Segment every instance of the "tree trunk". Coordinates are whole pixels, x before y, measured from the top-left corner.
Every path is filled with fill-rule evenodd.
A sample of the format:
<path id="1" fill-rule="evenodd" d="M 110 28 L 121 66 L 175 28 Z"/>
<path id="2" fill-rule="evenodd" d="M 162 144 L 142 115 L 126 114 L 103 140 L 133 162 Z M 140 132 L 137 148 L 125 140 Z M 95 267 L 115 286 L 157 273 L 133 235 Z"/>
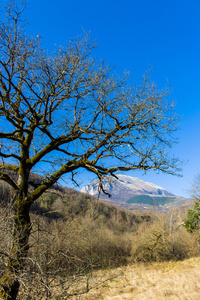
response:
<path id="1" fill-rule="evenodd" d="M 25 271 L 27 252 L 28 254 L 29 246 L 28 242 L 31 228 L 29 212 L 30 205 L 27 204 L 26 198 L 22 199 L 18 198 L 15 202 L 14 225 L 13 239 L 12 244 L 12 248 L 7 261 L 7 267 L 3 275 L 0 279 L 0 299 L 9 300 L 15 300 L 17 296 L 19 289 L 20 284 L 19 281 L 20 274 Z"/>

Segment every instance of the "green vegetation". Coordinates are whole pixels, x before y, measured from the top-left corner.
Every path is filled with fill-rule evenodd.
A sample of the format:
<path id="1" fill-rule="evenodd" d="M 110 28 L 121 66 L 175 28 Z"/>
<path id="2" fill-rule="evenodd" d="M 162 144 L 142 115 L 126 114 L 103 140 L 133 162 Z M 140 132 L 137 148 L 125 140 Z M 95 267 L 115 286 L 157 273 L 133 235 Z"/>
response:
<path id="1" fill-rule="evenodd" d="M 160 196 L 156 196 L 142 195 L 138 195 L 129 199 L 126 203 L 131 204 L 131 203 L 144 204 L 159 206 L 160 205 L 164 205 L 174 201 L 175 199 L 174 197 Z"/>
<path id="2" fill-rule="evenodd" d="M 195 203 L 194 206 L 194 208 L 189 210 L 188 211 L 187 219 L 185 220 L 184 225 L 188 232 L 192 232 L 198 229 L 199 229 L 200 221 L 200 208 L 199 203 Z"/>
<path id="3" fill-rule="evenodd" d="M 195 180 L 193 187 L 192 196 L 194 200 L 194 205 L 193 209 L 189 209 L 188 211 L 187 218 L 184 223 L 184 225 L 188 232 L 192 233 L 193 232 L 199 229 L 200 223 L 200 175 L 198 175 Z"/>

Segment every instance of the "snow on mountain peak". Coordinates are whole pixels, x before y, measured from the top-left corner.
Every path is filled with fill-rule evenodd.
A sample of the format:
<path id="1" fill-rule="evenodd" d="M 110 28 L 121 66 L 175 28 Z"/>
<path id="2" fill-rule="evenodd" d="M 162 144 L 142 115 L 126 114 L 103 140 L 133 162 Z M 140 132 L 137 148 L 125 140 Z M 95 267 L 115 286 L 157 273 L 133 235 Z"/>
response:
<path id="1" fill-rule="evenodd" d="M 152 183 L 146 182 L 138 178 L 122 174 L 116 174 L 118 179 L 114 178 L 114 177 L 109 175 L 104 178 L 103 182 L 103 186 L 106 191 L 112 196 L 112 200 L 120 202 L 124 202 L 134 196 L 139 195 L 159 195 L 172 196 L 174 195 L 163 188 L 156 185 Z M 93 196 L 98 197 L 99 193 L 99 180 L 97 179 L 82 188 L 81 192 L 87 193 Z M 103 199 L 108 199 L 108 196 L 101 192 L 99 197 Z"/>

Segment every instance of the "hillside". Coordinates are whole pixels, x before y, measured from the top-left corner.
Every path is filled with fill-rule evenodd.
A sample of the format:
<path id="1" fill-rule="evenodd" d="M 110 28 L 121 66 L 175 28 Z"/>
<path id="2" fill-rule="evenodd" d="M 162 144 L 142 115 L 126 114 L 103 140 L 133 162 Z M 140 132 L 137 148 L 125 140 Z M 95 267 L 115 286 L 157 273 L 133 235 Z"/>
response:
<path id="1" fill-rule="evenodd" d="M 164 205 L 170 202 L 174 202 L 176 199 L 176 197 L 156 196 L 142 195 L 138 195 L 131 198 L 127 201 L 125 202 L 128 204 L 132 204 L 134 203 L 141 204 L 156 205 L 154 206 Z"/>
<path id="2" fill-rule="evenodd" d="M 147 215 L 139 215 L 126 209 L 122 209 L 110 203 L 106 203 L 102 201 L 98 200 L 90 195 L 83 193 L 71 188 L 63 187 L 57 184 L 55 184 L 45 193 L 36 201 L 32 204 L 31 208 L 31 212 L 37 215 L 45 216 L 49 219 L 60 219 L 64 218 L 73 219 L 79 216 L 84 217 L 88 216 L 88 215 L 96 221 L 100 220 L 101 223 L 103 219 L 104 224 L 110 223 L 109 227 L 112 226 L 112 223 L 117 223 L 113 220 L 115 220 L 122 225 L 128 226 L 131 228 L 134 224 L 138 224 L 146 220 L 149 221 L 150 217 Z M 12 197 L 12 192 L 8 184 L 0 180 L 0 203 L 3 207 L 8 204 L 8 199 Z M 32 173 L 31 174 L 31 180 L 36 184 L 40 184 L 44 178 L 42 176 Z M 8 170 L 10 171 L 6 171 L 13 180 L 17 182 L 16 172 Z M 30 189 L 32 188 L 30 185 Z"/>
<path id="3" fill-rule="evenodd" d="M 142 211 L 159 211 L 165 213 L 177 207 L 186 206 L 190 206 L 194 203 L 191 199 L 187 199 L 180 197 L 174 195 L 162 188 L 149 182 L 145 182 L 137 178 L 118 174 L 119 180 L 111 179 L 109 175 L 107 180 L 104 181 L 104 189 L 111 194 L 110 198 L 103 193 L 100 193 L 100 198 L 105 203 L 112 204 L 121 208 L 130 210 L 134 212 L 136 211 L 142 213 Z M 31 211 L 47 214 L 50 218 L 49 209 L 54 200 L 61 196 L 70 199 L 71 203 L 74 203 L 75 199 L 82 197 L 83 198 L 99 198 L 98 195 L 99 181 L 95 180 L 88 185 L 82 188 L 81 192 L 74 189 L 65 187 L 55 184 L 51 187 L 48 190 L 41 198 L 32 205 Z M 0 181 L 0 203 L 7 203 L 8 199 L 12 199 L 12 193 L 8 184 L 3 181 Z M 37 185 L 42 183 L 43 177 L 35 173 L 31 173 L 30 181 Z M 5 170 L 14 181 L 17 182 L 17 177 L 15 172 L 10 170 Z M 51 217 L 59 217 L 59 212 L 51 213 Z M 41 205 L 41 199 L 46 199 L 46 205 Z M 30 189 L 33 189 L 32 185 L 30 185 Z"/>
<path id="4" fill-rule="evenodd" d="M 129 288 L 128 278 L 124 275 L 134 264 L 142 263 L 143 264 L 155 262 L 177 261 L 199 255 L 199 237 L 198 232 L 192 235 L 182 226 L 188 209 L 176 208 L 165 215 L 152 212 L 145 212 L 140 209 L 131 211 L 96 199 L 90 195 L 55 185 L 36 201 L 31 208 L 31 217 L 32 227 L 30 239 L 30 247 L 28 255 L 26 274 L 27 281 L 20 288 L 20 299 L 26 299 L 27 293 L 33 299 L 64 299 L 70 295 L 78 295 L 79 299 L 106 299 L 118 292 L 122 300 L 126 293 L 118 279 Z M 8 215 L 13 213 L 12 203 L 5 194 L 10 192 L 1 182 L 0 187 L 1 197 L 0 216 L 0 275 L 6 267 L 5 253 L 9 255 L 13 227 L 12 220 Z M 91 285 L 107 286 L 109 290 L 92 289 L 90 294 Z M 134 290 L 140 293 L 142 281 L 138 279 L 139 287 Z M 134 265 L 134 272 L 130 272 L 132 278 L 138 272 Z M 112 283 L 121 287 L 121 294 L 118 288 L 114 288 Z M 127 290 L 130 297 L 137 295 Z M 157 283 L 152 278 L 152 285 Z M 166 197 L 156 195 L 150 197 Z M 133 206 L 138 204 L 122 204 Z M 148 203 L 144 207 L 152 207 Z M 35 175 L 37 180 L 43 180 Z M 148 267 L 144 266 L 144 273 Z M 83 292 L 87 294 L 82 297 Z M 152 276 L 156 276 L 154 271 Z"/>

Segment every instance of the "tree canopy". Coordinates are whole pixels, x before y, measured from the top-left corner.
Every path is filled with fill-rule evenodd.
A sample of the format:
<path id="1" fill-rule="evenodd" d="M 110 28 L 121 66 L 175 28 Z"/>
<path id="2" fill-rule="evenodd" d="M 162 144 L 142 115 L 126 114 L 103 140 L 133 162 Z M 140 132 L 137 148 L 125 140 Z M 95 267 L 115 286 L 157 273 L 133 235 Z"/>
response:
<path id="1" fill-rule="evenodd" d="M 81 167 L 94 173 L 101 179 L 103 175 L 112 174 L 118 170 L 123 171 L 137 169 L 147 170 L 152 169 L 174 174 L 178 171 L 176 159 L 169 157 L 168 151 L 176 142 L 172 135 L 177 127 L 177 119 L 173 111 L 173 103 L 169 104 L 166 100 L 168 94 L 167 90 L 159 91 L 146 75 L 141 85 L 129 87 L 126 78 L 117 78 L 109 67 L 100 62 L 95 61 L 91 55 L 95 45 L 91 43 L 88 36 L 70 41 L 65 47 L 61 47 L 51 54 L 41 48 L 40 40 L 27 37 L 24 31 L 19 25 L 20 13 L 12 9 L 9 13 L 9 23 L 2 23 L 0 34 L 0 95 L 1 101 L 0 114 L 2 130 L 0 135 L 1 141 L 1 155 L 3 163 L 1 168 L 10 168 L 18 171 L 20 175 L 17 185 L 5 174 L 1 172 L 1 179 L 6 181 L 16 190 L 20 189 L 23 179 L 23 173 L 35 169 L 39 163 L 44 162 L 48 171 L 48 175 L 41 186 L 36 188 L 34 192 L 28 195 L 29 201 L 33 201 L 64 174 L 69 173 L 73 174 Z"/>

